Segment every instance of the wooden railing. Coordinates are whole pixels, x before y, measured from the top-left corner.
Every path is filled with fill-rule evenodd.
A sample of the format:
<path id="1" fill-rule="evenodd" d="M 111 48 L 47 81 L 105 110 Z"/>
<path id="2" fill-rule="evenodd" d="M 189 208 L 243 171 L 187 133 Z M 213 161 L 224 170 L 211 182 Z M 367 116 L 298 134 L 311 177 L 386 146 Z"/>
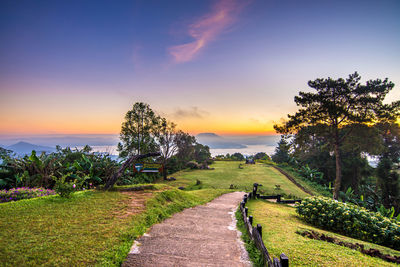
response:
<path id="1" fill-rule="evenodd" d="M 270 267 L 289 267 L 289 260 L 287 256 L 283 253 L 281 254 L 279 259 L 271 257 L 262 239 L 262 226 L 259 224 L 253 227 L 253 217 L 248 215 L 248 209 L 246 206 L 248 199 L 256 198 L 261 199 L 276 199 L 277 203 L 288 204 L 299 202 L 302 200 L 283 200 L 281 195 L 263 196 L 257 193 L 257 191 L 259 184 L 255 183 L 253 187 L 253 191 L 245 195 L 244 196 L 242 201 L 240 204 L 240 208 L 242 215 L 248 234 L 262 254 L 264 265 Z"/>
<path id="2" fill-rule="evenodd" d="M 240 208 L 244 222 L 246 228 L 250 237 L 254 242 L 256 246 L 260 251 L 262 256 L 264 265 L 270 267 L 289 267 L 289 260 L 287 256 L 283 253 L 281 254 L 279 259 L 277 258 L 271 258 L 267 249 L 262 239 L 262 227 L 259 223 L 253 228 L 253 217 L 248 215 L 248 208 L 244 206 L 246 205 L 248 199 L 248 195 L 246 194 L 243 199 L 243 200 L 240 204 Z"/>
<path id="3" fill-rule="evenodd" d="M 277 204 L 278 203 L 285 204 L 293 204 L 297 202 L 301 203 L 301 201 L 300 199 L 288 200 L 284 200 L 282 199 L 282 195 L 274 195 L 264 196 L 257 193 L 258 187 L 258 186 L 262 186 L 260 184 L 254 183 L 253 187 L 253 191 L 248 194 L 250 198 L 265 199 L 276 199 Z"/>

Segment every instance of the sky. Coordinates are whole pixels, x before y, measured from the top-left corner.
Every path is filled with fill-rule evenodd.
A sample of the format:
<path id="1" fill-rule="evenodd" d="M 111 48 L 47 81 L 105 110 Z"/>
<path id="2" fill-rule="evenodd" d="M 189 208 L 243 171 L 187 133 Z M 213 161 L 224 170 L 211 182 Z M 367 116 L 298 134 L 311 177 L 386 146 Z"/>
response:
<path id="1" fill-rule="evenodd" d="M 388 101 L 400 100 L 400 0 L 358 1 L 212 0 L 104 1 L 100 0 L 62 1 L 1 0 L 0 8 L 0 135 L 91 134 L 118 134 L 125 114 L 135 102 L 147 102 L 157 113 L 178 124 L 178 128 L 190 133 L 212 132 L 223 135 L 273 135 L 273 125 L 298 110 L 292 98 L 300 91 L 309 91 L 307 81 L 319 78 L 344 78 L 356 71 L 362 76 L 362 81 L 387 77 L 397 85 L 388 97 Z"/>

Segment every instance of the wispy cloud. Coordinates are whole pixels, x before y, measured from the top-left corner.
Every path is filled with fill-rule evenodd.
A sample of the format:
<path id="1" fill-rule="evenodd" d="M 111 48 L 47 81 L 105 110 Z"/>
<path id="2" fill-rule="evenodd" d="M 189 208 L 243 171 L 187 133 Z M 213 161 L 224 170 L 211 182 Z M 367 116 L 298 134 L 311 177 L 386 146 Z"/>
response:
<path id="1" fill-rule="evenodd" d="M 193 23 L 188 26 L 188 34 L 195 40 L 188 43 L 173 46 L 168 48 L 170 54 L 176 63 L 183 63 L 192 60 L 209 42 L 214 40 L 219 35 L 228 29 L 237 19 L 238 15 L 249 1 L 237 0 L 219 0 L 213 6 L 211 12 L 194 21 Z"/>
<path id="2" fill-rule="evenodd" d="M 197 118 L 199 119 L 203 118 L 209 114 L 207 111 L 202 110 L 197 107 L 191 107 L 187 109 L 178 108 L 173 112 L 172 116 L 177 119 L 193 118 Z"/>

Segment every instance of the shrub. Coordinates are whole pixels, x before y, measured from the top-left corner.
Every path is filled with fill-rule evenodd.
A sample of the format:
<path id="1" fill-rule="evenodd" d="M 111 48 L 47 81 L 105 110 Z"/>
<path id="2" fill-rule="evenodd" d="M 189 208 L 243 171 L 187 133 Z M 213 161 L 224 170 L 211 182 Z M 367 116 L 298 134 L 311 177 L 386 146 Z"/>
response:
<path id="1" fill-rule="evenodd" d="M 13 188 L 9 190 L 0 190 L 0 203 L 6 202 L 15 201 L 23 199 L 27 199 L 39 197 L 44 196 L 53 195 L 57 193 L 54 190 L 42 188 L 34 188 L 23 187 L 19 188 Z"/>
<path id="2" fill-rule="evenodd" d="M 302 203 L 296 206 L 297 213 L 307 222 L 320 227 L 338 232 L 351 237 L 386 246 L 396 249 L 400 249 L 400 224 L 394 220 L 383 217 L 380 213 L 371 212 L 364 208 L 358 206 L 337 201 L 332 199 L 320 197 L 311 197 L 303 200 Z"/>
<path id="3" fill-rule="evenodd" d="M 257 163 L 262 163 L 270 165 L 277 165 L 276 163 L 269 159 L 263 159 L 265 158 L 256 160 Z"/>
<path id="4" fill-rule="evenodd" d="M 57 178 L 59 177 L 53 177 L 53 178 L 56 182 L 56 184 L 54 188 L 57 193 L 62 197 L 66 197 L 66 198 L 70 197 L 71 193 L 79 189 L 86 189 L 83 186 L 84 182 L 90 178 L 86 176 L 82 178 L 71 173 L 69 173 Z"/>
<path id="5" fill-rule="evenodd" d="M 191 161 L 187 163 L 186 166 L 191 169 L 200 169 L 200 165 L 194 161 Z"/>

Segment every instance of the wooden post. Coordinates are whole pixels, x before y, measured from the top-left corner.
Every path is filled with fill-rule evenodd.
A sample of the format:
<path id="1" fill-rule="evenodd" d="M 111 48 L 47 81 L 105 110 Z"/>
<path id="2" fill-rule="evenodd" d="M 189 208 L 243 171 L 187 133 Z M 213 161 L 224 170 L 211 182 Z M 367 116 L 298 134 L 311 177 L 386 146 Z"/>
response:
<path id="1" fill-rule="evenodd" d="M 244 200 L 240 203 L 242 209 L 243 207 L 244 209 L 245 204 Z"/>
<path id="2" fill-rule="evenodd" d="M 259 224 L 258 223 L 256 227 L 258 232 L 259 232 L 261 238 L 262 236 L 262 226 Z"/>
<path id="3" fill-rule="evenodd" d="M 281 195 L 277 195 L 277 201 L 278 203 L 281 202 Z"/>
<path id="4" fill-rule="evenodd" d="M 255 195 L 257 193 L 258 185 L 259 184 L 255 183 L 253 185 L 253 194 Z"/>
<path id="5" fill-rule="evenodd" d="M 283 253 L 280 255 L 280 262 L 282 267 L 288 267 L 289 265 L 289 260 L 287 256 Z"/>
<path id="6" fill-rule="evenodd" d="M 247 195 L 245 195 L 243 199 L 244 202 L 247 203 Z"/>
<path id="7" fill-rule="evenodd" d="M 246 206 L 245 211 L 245 215 L 247 218 L 248 214 L 248 208 Z"/>
<path id="8" fill-rule="evenodd" d="M 260 198 L 260 194 L 257 193 L 256 196 L 256 198 Z"/>
<path id="9" fill-rule="evenodd" d="M 253 216 L 249 216 L 249 217 L 248 219 L 251 226 L 253 223 Z"/>

